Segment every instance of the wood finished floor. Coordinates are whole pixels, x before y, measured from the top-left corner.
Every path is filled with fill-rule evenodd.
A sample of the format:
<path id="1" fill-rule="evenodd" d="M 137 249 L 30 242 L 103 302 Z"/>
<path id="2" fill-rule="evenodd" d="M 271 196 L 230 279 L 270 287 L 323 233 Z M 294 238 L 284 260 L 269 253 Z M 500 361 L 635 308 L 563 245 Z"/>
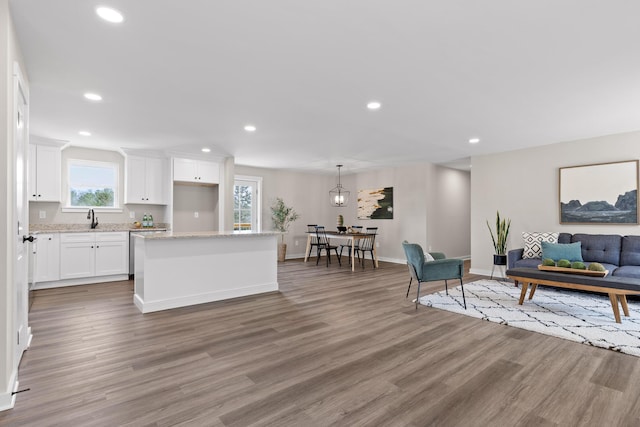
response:
<path id="1" fill-rule="evenodd" d="M 380 262 L 380 268 L 351 271 L 346 267 L 326 266 L 292 260 L 278 266 L 281 292 L 143 315 L 132 304 L 132 281 L 37 291 L 30 317 L 34 336 L 31 348 L 25 353 L 20 371 L 20 388 L 32 389 L 19 395 L 14 409 L 0 413 L 0 426 L 243 426 L 252 425 L 287 426 L 427 426 L 576 426 L 640 426 L 640 358 L 621 354 L 426 307 L 415 310 L 411 300 L 404 298 L 409 275 L 405 266 Z M 427 285 L 426 293 L 442 286 L 438 283 Z M 479 278 L 467 274 L 466 282 Z"/>

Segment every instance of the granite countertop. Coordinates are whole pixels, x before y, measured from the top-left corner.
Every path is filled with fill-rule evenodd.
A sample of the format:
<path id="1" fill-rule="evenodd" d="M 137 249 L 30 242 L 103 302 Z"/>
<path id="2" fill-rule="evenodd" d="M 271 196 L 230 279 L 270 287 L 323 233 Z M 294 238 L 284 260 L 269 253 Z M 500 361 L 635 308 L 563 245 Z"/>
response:
<path id="1" fill-rule="evenodd" d="M 161 223 L 151 228 L 137 228 L 131 223 L 112 223 L 98 224 L 97 228 L 93 229 L 90 228 L 89 224 L 83 223 L 85 224 L 30 224 L 29 229 L 30 233 L 34 234 L 41 233 L 58 233 L 62 232 L 66 233 L 71 232 L 97 232 L 148 231 L 165 231 L 168 229 L 167 224 L 163 224 Z"/>
<path id="2" fill-rule="evenodd" d="M 198 232 L 176 232 L 169 231 L 165 232 L 160 232 L 148 234 L 140 234 L 136 236 L 147 240 L 174 239 L 197 238 L 236 238 L 241 237 L 245 238 L 269 236 L 278 236 L 283 233 L 277 232 L 263 232 L 241 231 L 220 231 Z"/>

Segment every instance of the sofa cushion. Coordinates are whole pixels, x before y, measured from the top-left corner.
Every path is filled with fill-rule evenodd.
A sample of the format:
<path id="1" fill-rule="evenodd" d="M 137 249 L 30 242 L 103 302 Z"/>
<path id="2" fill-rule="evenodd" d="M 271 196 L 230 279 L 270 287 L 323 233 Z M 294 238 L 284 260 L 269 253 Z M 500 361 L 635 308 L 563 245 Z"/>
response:
<path id="1" fill-rule="evenodd" d="M 579 242 L 567 244 L 557 244 L 541 241 L 542 251 L 542 258 L 544 259 L 549 258 L 555 261 L 562 259 L 568 260 L 572 262 L 577 261 L 583 261 L 581 249 L 581 243 Z"/>
<path id="2" fill-rule="evenodd" d="M 635 266 L 630 265 L 626 266 L 622 266 L 618 268 L 617 268 L 613 271 L 613 275 L 617 277 L 629 277 L 636 278 L 640 279 L 640 266 Z"/>
<path id="3" fill-rule="evenodd" d="M 640 266 L 640 236 L 624 236 L 622 239 L 622 250 L 620 258 L 620 266 Z"/>
<path id="4" fill-rule="evenodd" d="M 622 236 L 618 235 L 575 234 L 572 237 L 572 243 L 577 242 L 581 242 L 582 246 L 582 257 L 585 262 L 597 262 L 605 264 L 612 264 L 618 266 L 620 265 L 620 257 L 622 242 Z"/>
<path id="5" fill-rule="evenodd" d="M 544 241 L 551 243 L 557 243 L 558 239 L 558 232 L 523 232 L 522 235 L 524 243 L 524 251 L 522 257 L 523 259 L 530 258 L 541 258 L 542 253 L 541 242 Z"/>
<path id="6" fill-rule="evenodd" d="M 572 239 L 571 241 L 573 235 L 570 233 L 566 233 L 562 232 L 564 233 L 559 233 L 557 243 L 565 244 L 572 243 Z"/>
<path id="7" fill-rule="evenodd" d="M 537 268 L 541 263 L 541 259 L 528 258 L 526 259 L 523 258 L 514 262 L 513 267 L 514 268 L 521 268 L 519 267 L 526 268 Z"/>

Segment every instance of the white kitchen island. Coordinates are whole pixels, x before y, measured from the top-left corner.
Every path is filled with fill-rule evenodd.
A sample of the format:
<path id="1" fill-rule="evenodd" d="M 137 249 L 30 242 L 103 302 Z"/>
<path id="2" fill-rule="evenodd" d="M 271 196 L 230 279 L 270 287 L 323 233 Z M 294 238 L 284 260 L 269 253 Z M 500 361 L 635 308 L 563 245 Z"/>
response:
<path id="1" fill-rule="evenodd" d="M 156 233 L 135 235 L 135 255 L 134 304 L 144 313 L 157 311 L 268 292 L 278 291 L 277 272 L 277 243 L 280 233 L 266 232 L 160 232 Z"/>

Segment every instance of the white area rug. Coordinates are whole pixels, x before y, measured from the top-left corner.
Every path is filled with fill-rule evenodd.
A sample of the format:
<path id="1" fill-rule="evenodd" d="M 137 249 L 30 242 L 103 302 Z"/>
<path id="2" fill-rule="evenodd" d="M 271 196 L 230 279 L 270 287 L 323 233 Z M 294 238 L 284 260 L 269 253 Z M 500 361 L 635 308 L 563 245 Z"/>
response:
<path id="1" fill-rule="evenodd" d="M 622 323 L 616 324 L 608 295 L 580 293 L 539 286 L 536 291 L 533 300 L 528 300 L 529 290 L 522 306 L 518 305 L 521 289 L 516 287 L 511 283 L 492 280 L 481 280 L 464 285 L 467 306 L 464 310 L 461 288 L 449 288 L 449 297 L 443 291 L 421 297 L 420 304 L 549 335 L 633 355 L 640 357 L 640 302 L 628 300 L 630 317 L 624 316 L 620 308 Z"/>

